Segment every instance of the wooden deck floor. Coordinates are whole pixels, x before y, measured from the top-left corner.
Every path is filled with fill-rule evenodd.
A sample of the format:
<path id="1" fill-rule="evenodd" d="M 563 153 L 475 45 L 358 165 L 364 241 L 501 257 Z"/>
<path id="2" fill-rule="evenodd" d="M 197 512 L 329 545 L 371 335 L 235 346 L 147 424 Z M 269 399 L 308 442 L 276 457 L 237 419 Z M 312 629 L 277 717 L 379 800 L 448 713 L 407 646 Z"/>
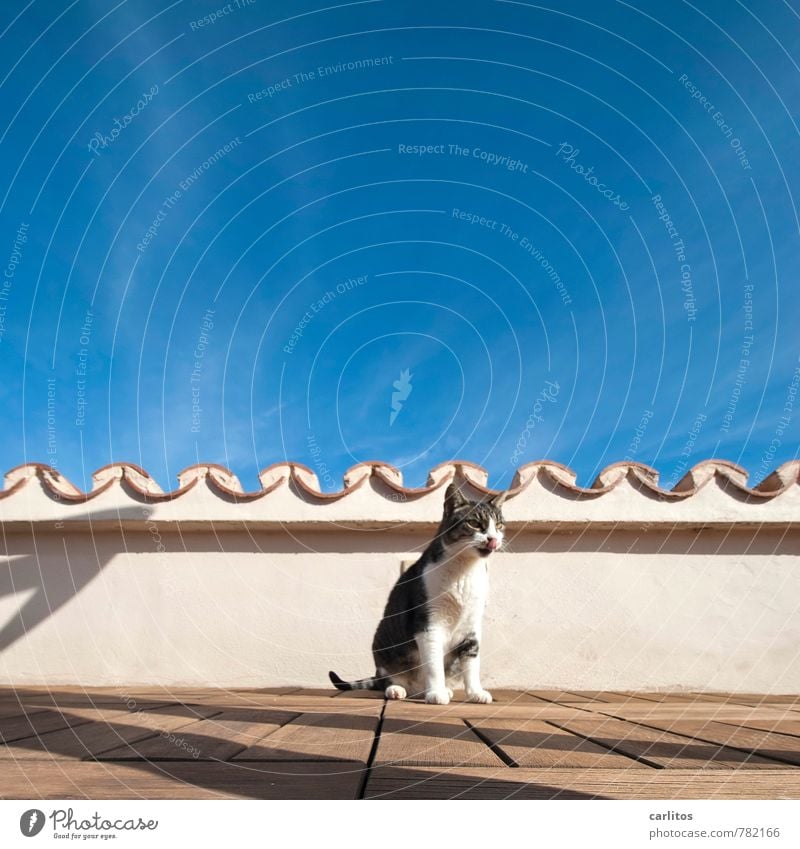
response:
<path id="1" fill-rule="evenodd" d="M 630 694 L 619 692 L 495 691 L 495 703 L 486 707 L 456 701 L 445 708 L 412 702 L 386 702 L 375 694 L 341 694 L 328 690 L 172 691 L 152 689 L 0 688 L 0 798 L 350 798 L 800 798 L 800 696 L 661 694 Z"/>

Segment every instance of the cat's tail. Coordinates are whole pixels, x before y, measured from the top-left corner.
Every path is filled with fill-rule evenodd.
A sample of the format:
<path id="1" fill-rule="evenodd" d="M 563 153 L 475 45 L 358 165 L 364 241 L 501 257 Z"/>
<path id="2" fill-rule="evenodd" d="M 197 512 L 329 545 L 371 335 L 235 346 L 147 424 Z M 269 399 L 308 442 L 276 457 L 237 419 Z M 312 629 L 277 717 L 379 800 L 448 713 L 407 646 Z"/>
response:
<path id="1" fill-rule="evenodd" d="M 339 690 L 345 691 L 362 689 L 371 690 L 384 690 L 387 685 L 386 679 L 381 677 L 376 676 L 349 682 L 342 679 L 335 672 L 329 671 L 329 677 L 333 685 Z"/>

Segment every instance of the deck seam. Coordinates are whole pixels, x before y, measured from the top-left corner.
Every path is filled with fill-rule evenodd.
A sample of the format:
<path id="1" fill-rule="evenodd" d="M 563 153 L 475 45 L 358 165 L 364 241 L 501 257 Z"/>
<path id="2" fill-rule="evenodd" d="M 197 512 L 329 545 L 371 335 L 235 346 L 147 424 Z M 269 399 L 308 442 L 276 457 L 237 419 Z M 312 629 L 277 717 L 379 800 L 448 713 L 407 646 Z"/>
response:
<path id="1" fill-rule="evenodd" d="M 544 720 L 546 724 L 550 725 L 568 733 L 572 734 L 607 750 L 623 756 L 633 761 L 642 763 L 646 766 L 656 769 L 665 769 L 664 766 L 648 759 L 642 756 L 636 756 L 618 748 L 616 746 L 605 743 L 600 740 L 588 735 L 581 733 L 566 726 L 559 725 L 557 721 L 553 720 Z"/>
<path id="2" fill-rule="evenodd" d="M 364 770 L 364 774 L 356 795 L 356 800 L 364 800 L 368 782 L 371 775 L 381 736 L 386 709 L 387 703 L 385 700 L 379 715 L 372 744 Z"/>
<path id="3" fill-rule="evenodd" d="M 519 764 L 507 753 L 503 750 L 500 744 L 493 743 L 492 741 L 467 719 L 463 719 L 463 723 L 507 766 L 513 768 L 518 768 Z"/>
<path id="4" fill-rule="evenodd" d="M 779 756 L 764 754 L 760 749 L 747 748 L 717 741 L 695 735 L 689 735 L 676 730 L 668 729 L 635 720 L 625 719 L 622 721 L 660 732 L 683 737 L 689 741 L 699 741 L 716 746 L 721 749 L 728 748 L 749 756 L 759 757 L 782 764 L 787 764 L 790 768 L 799 769 L 800 765 Z M 760 731 L 763 729 L 747 729 Z M 781 733 L 779 732 L 763 732 L 767 733 Z M 620 718 L 614 716 L 615 720 Z M 738 768 L 734 767 L 734 771 Z"/>
<path id="5" fill-rule="evenodd" d="M 579 703 L 566 702 L 562 702 L 555 700 L 547 699 L 543 697 L 537 697 L 542 699 L 546 704 L 559 707 L 583 711 L 596 716 L 596 711 L 591 708 L 581 707 Z M 534 695 L 534 692 L 524 691 L 530 695 Z"/>
<path id="6" fill-rule="evenodd" d="M 49 733 L 53 730 L 60 731 L 77 727 L 81 725 L 88 724 L 96 720 L 91 719 L 80 719 L 82 721 L 70 724 L 66 724 L 60 727 L 43 732 L 32 731 L 31 733 L 9 739 L 4 738 L 0 738 L 0 746 L 13 743 L 17 743 L 34 738 L 39 739 L 45 734 Z"/>
<path id="7" fill-rule="evenodd" d="M 782 734 L 782 735 L 800 738 L 800 731 L 792 732 L 780 729 L 771 729 L 759 728 L 755 726 L 746 724 L 749 720 L 743 720 L 739 722 L 721 719 L 715 719 L 712 721 L 735 728 L 745 729 L 758 732 Z M 790 719 L 793 722 L 798 720 Z M 777 722 L 781 720 L 774 720 Z"/>
<path id="8" fill-rule="evenodd" d="M 115 749 L 120 748 L 124 745 L 132 746 L 147 742 L 154 738 L 163 734 L 163 731 L 149 729 L 152 732 L 141 738 L 114 744 L 97 752 L 88 753 L 84 756 L 79 757 L 79 760 L 88 762 L 99 760 L 102 755 Z M 178 726 L 170 731 L 179 731 L 198 722 L 203 721 L 196 715 L 193 719 L 188 719 L 185 725 Z M 203 718 L 214 718 L 224 711 L 218 711 Z M 101 722 L 98 720 L 92 720 L 95 722 Z M 109 760 L 108 762 L 114 762 Z"/>

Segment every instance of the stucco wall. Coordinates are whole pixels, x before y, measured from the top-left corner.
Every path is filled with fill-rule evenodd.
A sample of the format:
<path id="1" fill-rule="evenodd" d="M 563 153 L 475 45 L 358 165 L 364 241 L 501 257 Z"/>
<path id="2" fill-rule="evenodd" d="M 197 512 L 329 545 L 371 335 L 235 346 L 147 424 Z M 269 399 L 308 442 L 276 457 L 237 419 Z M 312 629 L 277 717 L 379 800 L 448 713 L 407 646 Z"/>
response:
<path id="1" fill-rule="evenodd" d="M 354 530 L 335 525 L 327 527 L 240 530 L 199 521 L 180 529 L 167 523 L 110 528 L 106 517 L 93 526 L 48 522 L 5 526 L 6 565 L 0 571 L 0 680 L 18 684 L 144 684 L 236 686 L 326 686 L 328 668 L 353 677 L 372 673 L 369 644 L 388 592 L 405 559 L 425 545 L 433 525 Z M 622 526 L 564 531 L 513 526 L 509 551 L 492 557 L 491 590 L 484 635 L 483 662 L 487 685 L 584 689 L 686 688 L 758 692 L 800 692 L 800 540 L 794 527 L 684 529 Z"/>

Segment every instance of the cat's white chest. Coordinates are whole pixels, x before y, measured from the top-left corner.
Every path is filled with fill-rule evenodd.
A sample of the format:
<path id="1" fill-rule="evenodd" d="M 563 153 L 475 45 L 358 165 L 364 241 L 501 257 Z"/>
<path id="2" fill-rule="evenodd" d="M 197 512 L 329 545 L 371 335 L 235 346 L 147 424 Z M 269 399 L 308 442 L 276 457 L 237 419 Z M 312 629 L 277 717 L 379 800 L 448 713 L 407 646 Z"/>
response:
<path id="1" fill-rule="evenodd" d="M 450 585 L 450 591 L 460 604 L 465 608 L 485 599 L 487 583 L 487 568 L 485 563 L 479 562 L 466 573 L 455 578 Z"/>
<path id="2" fill-rule="evenodd" d="M 485 604 L 488 588 L 488 573 L 486 561 L 471 561 L 455 559 L 451 562 L 426 570 L 425 581 L 431 623 L 441 627 L 453 635 L 479 630 L 480 622 Z"/>

